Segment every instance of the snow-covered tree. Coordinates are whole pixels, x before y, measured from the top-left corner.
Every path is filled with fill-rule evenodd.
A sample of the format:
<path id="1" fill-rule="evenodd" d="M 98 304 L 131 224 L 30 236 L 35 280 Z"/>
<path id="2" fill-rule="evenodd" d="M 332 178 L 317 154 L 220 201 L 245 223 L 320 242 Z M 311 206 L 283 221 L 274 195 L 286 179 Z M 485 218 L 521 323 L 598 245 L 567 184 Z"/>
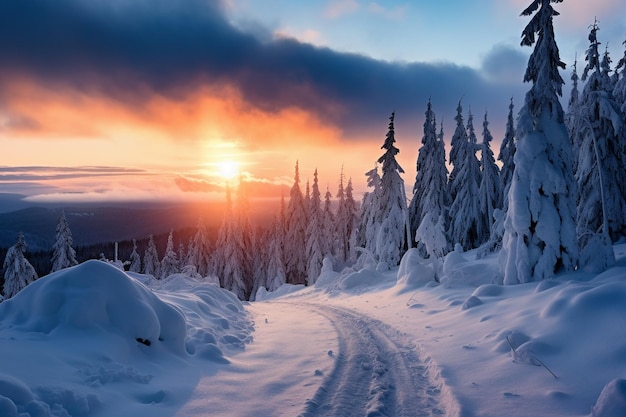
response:
<path id="1" fill-rule="evenodd" d="M 577 223 L 580 248 L 584 250 L 591 233 L 605 233 L 614 238 L 626 233 L 626 185 L 623 180 L 626 170 L 618 140 L 622 122 L 619 106 L 613 98 L 613 86 L 608 72 L 609 60 L 607 55 L 601 60 L 598 48 L 600 44 L 597 39 L 598 26 L 596 21 L 592 27 L 589 37 L 590 43 L 586 58 L 587 62 L 582 78 L 586 82 L 577 107 L 574 132 L 576 138 L 574 142 L 580 145 L 576 175 L 579 193 L 578 198 Z"/>
<path id="2" fill-rule="evenodd" d="M 314 175 L 314 179 L 312 188 L 309 199 L 309 221 L 307 231 L 306 256 L 308 260 L 308 266 L 307 271 L 308 275 L 307 280 L 307 285 L 313 285 L 320 274 L 324 257 L 328 255 L 327 250 L 324 246 L 323 234 L 323 223 L 321 201 L 321 197 L 318 180 L 318 172 L 316 168 Z"/>
<path id="3" fill-rule="evenodd" d="M 346 262 L 352 257 L 355 238 L 355 226 L 356 222 L 357 206 L 353 196 L 353 188 L 351 179 L 349 179 L 345 189 L 343 185 L 343 167 L 342 169 L 337 197 L 338 201 L 337 212 L 335 218 L 335 226 L 337 247 L 336 248 L 336 255 L 339 261 Z"/>
<path id="4" fill-rule="evenodd" d="M 332 207 L 332 194 L 328 185 L 324 197 L 324 205 L 322 217 L 323 221 L 323 235 L 324 245 L 327 249 L 327 255 L 335 256 L 336 250 L 335 216 Z"/>
<path id="5" fill-rule="evenodd" d="M 376 236 L 382 220 L 380 217 L 380 183 L 381 179 L 379 175 L 377 165 L 374 168 L 365 173 L 367 180 L 367 186 L 372 190 L 365 193 L 362 200 L 357 237 L 356 238 L 356 246 L 366 249 L 373 254 L 375 253 Z"/>
<path id="6" fill-rule="evenodd" d="M 173 230 L 169 232 L 165 253 L 161 262 L 159 271 L 160 279 L 164 279 L 178 272 L 179 272 L 178 265 L 179 267 L 178 257 L 174 247 L 173 234 Z"/>
<path id="7" fill-rule="evenodd" d="M 624 166 L 626 163 L 626 40 L 622 43 L 625 46 L 624 55 L 617 63 L 615 70 L 614 78 L 617 78 L 613 92 L 614 99 L 620 107 L 622 126 L 618 134 L 618 145 Z"/>
<path id="8" fill-rule="evenodd" d="M 437 139 L 436 124 L 431 102 L 429 99 L 427 106 L 423 128 L 423 136 L 421 142 L 422 144 L 418 151 L 418 156 L 416 164 L 416 176 L 413 188 L 413 196 L 408 206 L 409 220 L 411 232 L 411 247 L 415 241 L 415 233 L 423 217 L 423 198 L 426 192 L 427 182 L 427 176 L 430 175 L 429 169 L 432 162 L 432 155 Z"/>
<path id="9" fill-rule="evenodd" d="M 27 245 L 23 233 L 20 232 L 17 236 L 16 243 L 11 247 L 7 251 L 3 266 L 4 272 L 4 298 L 8 299 L 14 296 L 29 284 L 38 278 L 37 274 L 34 268 L 25 257 L 25 253 L 27 249 Z"/>
<path id="10" fill-rule="evenodd" d="M 223 220 L 218 233 L 213 263 L 215 272 L 219 279 L 222 287 L 232 292 L 241 300 L 245 300 L 247 295 L 246 282 L 246 277 L 249 272 L 249 265 L 246 250 L 243 244 L 243 233 L 240 226 L 239 216 L 233 205 L 231 197 L 230 188 L 226 187 L 226 208 Z M 241 180 L 239 187 L 242 187 Z"/>
<path id="11" fill-rule="evenodd" d="M 130 255 L 129 264 L 129 271 L 137 273 L 141 272 L 141 258 L 137 251 L 137 244 L 135 239 L 133 239 L 133 249 Z"/>
<path id="12" fill-rule="evenodd" d="M 283 248 L 282 243 L 284 236 L 284 226 L 280 217 L 277 217 L 270 232 L 266 274 L 266 289 L 269 291 L 274 291 L 282 285 L 286 283 L 285 263 L 283 257 Z"/>
<path id="13" fill-rule="evenodd" d="M 77 265 L 76 254 L 75 250 L 73 247 L 73 241 L 72 234 L 67 221 L 64 210 L 62 211 L 57 223 L 56 230 L 55 241 L 53 247 L 52 265 L 51 272 L 54 272 L 72 266 Z"/>
<path id="14" fill-rule="evenodd" d="M 482 217 L 482 223 L 480 227 L 480 242 L 485 242 L 490 239 L 491 235 L 492 226 L 494 222 L 494 210 L 501 209 L 502 199 L 502 192 L 500 178 L 500 172 L 495 162 L 494 156 L 490 144 L 493 138 L 488 126 L 489 124 L 487 117 L 487 113 L 485 113 L 483 125 L 483 141 L 481 147 L 481 162 L 482 172 L 479 190 L 479 204 Z"/>
<path id="15" fill-rule="evenodd" d="M 196 267 L 196 271 L 200 276 L 205 277 L 209 276 L 211 265 L 211 246 L 207 231 L 203 221 L 199 220 L 196 232 L 193 237 L 188 248 L 187 263 Z"/>
<path id="16" fill-rule="evenodd" d="M 380 217 L 382 222 L 377 234 L 376 245 L 376 255 L 379 261 L 391 266 L 397 266 L 407 247 L 407 230 L 410 236 L 408 221 L 408 214 L 404 182 L 400 174 L 405 172 L 394 157 L 399 153 L 399 149 L 395 147 L 395 135 L 394 124 L 395 112 L 393 112 L 388 120 L 390 120 L 386 137 L 381 149 L 385 149 L 385 153 L 378 159 L 378 163 L 382 164 Z"/>
<path id="17" fill-rule="evenodd" d="M 500 173 L 500 186 L 503 193 L 503 200 L 499 207 L 506 207 L 508 203 L 507 197 L 514 171 L 515 166 L 514 157 L 516 151 L 515 136 L 515 130 L 513 112 L 514 106 L 512 97 L 511 98 L 507 120 L 506 128 L 504 137 L 501 143 L 498 159 L 503 164 Z"/>
<path id="18" fill-rule="evenodd" d="M 452 166 L 452 170 L 449 175 L 448 182 L 450 201 L 454 200 L 458 191 L 459 182 L 456 179 L 463 164 L 463 151 L 461 150 L 465 148 L 468 141 L 468 135 L 462 114 L 462 106 L 460 100 L 457 107 L 457 115 L 455 116 L 456 126 L 455 131 L 451 139 L 450 158 L 450 163 Z"/>
<path id="19" fill-rule="evenodd" d="M 287 219 L 286 238 L 284 247 L 287 277 L 287 282 L 291 284 L 305 284 L 307 275 L 306 242 L 307 217 L 306 208 L 304 204 L 304 198 L 300 189 L 299 165 L 296 161 L 294 180 L 290 193 L 290 199 L 287 208 Z"/>
<path id="20" fill-rule="evenodd" d="M 525 16 L 533 15 L 530 22 L 523 31 L 521 45 L 526 46 L 536 45 L 530 57 L 524 78 L 524 82 L 532 82 L 532 86 L 528 92 L 518 118 L 517 144 L 514 173 L 508 197 L 509 204 L 504 223 L 505 228 L 501 258 L 504 284 L 521 283 L 549 278 L 560 270 L 572 270 L 578 263 L 578 249 L 575 224 L 575 213 L 576 185 L 573 174 L 572 151 L 559 98 L 562 94 L 563 80 L 559 73 L 559 67 L 564 68 L 565 64 L 560 60 L 553 29 L 553 16 L 558 15 L 551 3 L 563 0 L 535 0 L 521 14 Z"/>
<path id="21" fill-rule="evenodd" d="M 447 240 L 444 217 L 441 215 L 437 216 L 436 212 L 426 212 L 416 232 L 416 239 L 423 244 L 425 251 L 429 258 L 433 259 L 438 258 L 442 258 L 448 251 L 449 244 Z"/>
<path id="22" fill-rule="evenodd" d="M 572 145 L 572 149 L 574 160 L 576 161 L 578 157 L 578 150 L 581 146 L 575 141 L 579 139 L 576 134 L 576 121 L 578 110 L 579 99 L 580 95 L 578 86 L 579 78 L 577 71 L 577 62 L 575 59 L 573 66 L 572 73 L 570 78 L 572 82 L 572 89 L 570 94 L 570 98 L 568 102 L 568 109 L 565 118 L 565 122 Z"/>
<path id="23" fill-rule="evenodd" d="M 144 255 L 144 264 L 143 273 L 145 274 L 154 276 L 156 278 L 160 277 L 160 267 L 159 258 L 156 246 L 154 240 L 153 235 L 149 235 L 149 239 Z"/>
<path id="24" fill-rule="evenodd" d="M 473 125 L 473 117 L 470 111 L 467 126 L 467 135 L 464 143 L 461 139 L 456 142 L 456 176 L 452 179 L 451 190 L 457 190 L 450 207 L 450 221 L 448 231 L 448 236 L 453 244 L 460 243 L 465 250 L 475 248 L 483 242 L 484 236 L 480 235 L 480 225 L 482 221 L 478 197 L 481 178 L 480 165 L 476 155 L 478 149 L 477 140 Z"/>

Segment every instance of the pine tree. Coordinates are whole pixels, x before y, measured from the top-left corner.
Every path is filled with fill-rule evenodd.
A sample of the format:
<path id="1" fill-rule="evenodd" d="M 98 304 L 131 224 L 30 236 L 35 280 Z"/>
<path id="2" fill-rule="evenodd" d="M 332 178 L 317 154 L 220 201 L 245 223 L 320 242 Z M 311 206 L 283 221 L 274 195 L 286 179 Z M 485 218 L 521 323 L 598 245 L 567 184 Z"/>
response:
<path id="1" fill-rule="evenodd" d="M 178 265 L 178 257 L 176 252 L 174 249 L 173 230 L 169 233 L 166 247 L 164 256 L 161 262 L 159 271 L 160 279 L 164 279 L 174 274 L 179 272 Z"/>
<path id="2" fill-rule="evenodd" d="M 626 40 L 623 44 L 625 48 L 623 57 L 617 62 L 614 77 L 618 80 L 614 81 L 615 86 L 613 92 L 614 99 L 620 107 L 621 117 L 622 125 L 621 123 L 621 128 L 618 133 L 618 146 L 619 152 L 622 156 L 622 163 L 626 166 Z"/>
<path id="3" fill-rule="evenodd" d="M 576 113 L 575 132 L 576 142 L 580 145 L 576 175 L 578 190 L 577 222 L 579 242 L 584 259 L 592 259 L 586 255 L 586 246 L 593 234 L 600 233 L 615 238 L 626 232 L 626 189 L 622 180 L 626 171 L 618 143 L 618 136 L 621 126 L 619 106 L 613 98 L 613 86 L 609 73 L 610 60 L 607 55 L 601 61 L 598 49 L 600 43 L 597 39 L 598 26 L 596 21 L 592 27 L 589 39 L 591 43 L 586 56 L 587 63 L 581 80 L 586 81 Z M 605 252 L 613 252 L 607 237 Z M 613 263 L 615 259 L 611 259 L 605 267 Z M 582 267 L 585 264 L 581 258 Z"/>
<path id="4" fill-rule="evenodd" d="M 325 195 L 322 219 L 323 217 L 323 237 L 324 245 L 327 249 L 327 256 L 334 256 L 337 252 L 336 248 L 337 246 L 336 242 L 335 223 L 335 216 L 332 207 L 332 196 L 328 184 Z"/>
<path id="5" fill-rule="evenodd" d="M 72 234 L 67 221 L 64 211 L 62 211 L 57 223 L 56 230 L 55 242 L 53 246 L 52 266 L 51 273 L 72 266 L 77 265 L 76 254 L 75 250 L 72 246 L 73 242 Z"/>
<path id="6" fill-rule="evenodd" d="M 222 287 L 232 292 L 241 300 L 246 300 L 246 288 L 245 284 L 246 268 L 248 268 L 246 255 L 242 253 L 242 233 L 238 223 L 238 215 L 233 206 L 230 189 L 228 186 L 226 189 L 226 208 L 223 220 L 219 230 L 213 262 L 215 272 L 219 278 Z"/>
<path id="7" fill-rule="evenodd" d="M 461 149 L 466 147 L 466 143 L 468 142 L 468 135 L 462 114 L 462 106 L 460 100 L 457 107 L 457 115 L 455 116 L 456 128 L 451 140 L 450 157 L 450 163 L 452 166 L 452 170 L 449 175 L 448 182 L 450 201 L 452 201 L 456 198 L 457 190 L 459 183 L 456 179 L 463 164 L 463 158 Z"/>
<path id="8" fill-rule="evenodd" d="M 269 242 L 268 257 L 267 270 L 266 274 L 267 278 L 266 289 L 269 291 L 274 291 L 284 284 L 286 283 L 286 276 L 282 242 L 284 235 L 284 227 L 281 218 L 277 217 L 274 222 L 270 236 Z"/>
<path id="9" fill-rule="evenodd" d="M 559 270 L 572 270 L 577 266 L 578 254 L 575 225 L 575 210 L 576 184 L 573 176 L 571 147 L 564 121 L 564 115 L 559 99 L 562 94 L 563 80 L 559 73 L 559 67 L 564 68 L 565 64 L 560 60 L 558 48 L 554 39 L 553 16 L 558 15 L 550 3 L 563 0 L 534 0 L 530 6 L 521 13 L 525 16 L 534 15 L 522 34 L 521 46 L 531 46 L 536 43 L 535 48 L 530 57 L 524 78 L 524 82 L 532 82 L 532 86 L 528 92 L 518 118 L 517 147 L 515 158 L 515 169 L 508 197 L 509 204 L 504 223 L 505 230 L 501 255 L 504 284 L 514 284 L 550 278 Z"/>
<path id="10" fill-rule="evenodd" d="M 382 220 L 380 217 L 380 210 L 381 179 L 378 173 L 377 166 L 365 173 L 367 180 L 367 186 L 372 190 L 365 193 L 362 200 L 360 216 L 359 215 L 360 222 L 358 227 L 358 231 L 356 239 L 356 246 L 364 248 L 372 254 L 375 254 L 376 236 Z"/>
<path id="11" fill-rule="evenodd" d="M 17 236 L 16 244 L 11 247 L 7 251 L 3 266 L 4 272 L 4 298 L 8 299 L 14 296 L 29 284 L 38 278 L 37 274 L 34 268 L 25 257 L 27 246 L 23 233 L 20 232 Z"/>
<path id="12" fill-rule="evenodd" d="M 309 200 L 309 221 L 307 231 L 306 258 L 308 259 L 308 266 L 307 270 L 308 274 L 307 281 L 307 285 L 313 285 L 319 276 L 321 271 L 323 260 L 328 251 L 324 248 L 323 235 L 322 237 L 323 228 L 323 224 L 321 202 L 321 197 L 318 180 L 318 172 L 316 168 L 314 175 L 314 179 L 312 189 Z"/>
<path id="13" fill-rule="evenodd" d="M 578 158 L 578 151 L 580 147 L 580 144 L 575 142 L 579 139 L 576 130 L 576 124 L 580 94 L 578 87 L 579 77 L 577 71 L 577 62 L 575 59 L 573 66 L 572 73 L 570 78 L 572 82 L 572 89 L 570 94 L 570 98 L 568 102 L 568 110 L 565 116 L 565 121 L 572 146 L 572 151 L 575 162 Z"/>
<path id="14" fill-rule="evenodd" d="M 432 175 L 429 169 L 432 162 L 433 154 L 437 141 L 436 122 L 430 99 L 429 100 L 427 106 L 423 128 L 423 136 L 421 141 L 422 145 L 419 150 L 416 165 L 416 177 L 413 189 L 413 196 L 408 206 L 409 220 L 411 232 L 411 247 L 415 241 L 415 233 L 425 214 L 423 208 L 425 194 L 426 194 L 429 180 L 428 176 Z"/>
<path id="15" fill-rule="evenodd" d="M 492 135 L 488 127 L 487 113 L 485 113 L 483 125 L 483 141 L 481 147 L 481 160 L 482 172 L 479 190 L 479 202 L 482 221 L 479 234 L 480 235 L 479 242 L 485 242 L 489 240 L 491 236 L 491 232 L 494 221 L 494 210 L 503 208 L 500 205 L 502 201 L 502 193 L 499 170 L 495 162 L 494 155 L 491 149 L 490 143 L 493 139 Z"/>
<path id="16" fill-rule="evenodd" d="M 150 235 L 148 243 L 144 255 L 144 268 L 143 270 L 144 274 L 154 276 L 155 278 L 160 277 L 160 266 L 158 253 L 156 247 L 154 240 L 153 235 Z"/>
<path id="17" fill-rule="evenodd" d="M 299 166 L 296 161 L 294 183 L 291 189 L 290 198 L 287 209 L 287 218 L 286 239 L 284 248 L 285 252 L 285 256 L 287 277 L 287 282 L 291 284 L 304 284 L 307 276 L 306 242 L 307 217 L 304 202 L 304 198 L 300 189 Z"/>
<path id="18" fill-rule="evenodd" d="M 197 272 L 201 277 L 206 277 L 210 274 L 211 264 L 211 246 L 207 231 L 203 221 L 199 219 L 196 232 L 193 237 L 188 248 L 188 264 L 195 266 Z"/>
<path id="19" fill-rule="evenodd" d="M 467 134 L 465 142 L 459 140 L 456 145 L 456 173 L 450 188 L 457 191 L 450 207 L 450 222 L 448 232 L 450 240 L 453 244 L 460 243 L 465 250 L 475 248 L 483 242 L 480 233 L 481 216 L 478 196 L 481 178 L 479 162 L 475 154 L 478 149 L 477 140 L 473 125 L 473 117 L 470 111 L 467 126 Z"/>
<path id="20" fill-rule="evenodd" d="M 141 258 L 137 251 L 137 244 L 135 239 L 132 240 L 133 244 L 133 249 L 130 255 L 130 260 L 129 271 L 137 273 L 141 272 Z"/>
<path id="21" fill-rule="evenodd" d="M 355 230 L 357 207 L 352 192 L 353 190 L 351 178 L 344 189 L 343 182 L 343 167 L 342 169 L 339 188 L 337 196 L 338 200 L 338 205 L 335 220 L 335 225 L 337 248 L 337 256 L 338 260 L 345 263 L 352 257 L 355 235 Z"/>
<path id="22" fill-rule="evenodd" d="M 507 120 L 505 135 L 501 143 L 498 159 L 502 164 L 502 168 L 500 172 L 500 186 L 503 193 L 503 200 L 499 206 L 505 208 L 502 210 L 506 211 L 506 206 L 508 206 L 508 201 L 507 197 L 514 171 L 515 166 L 514 157 L 516 151 L 515 136 L 515 130 L 513 114 L 514 105 L 513 104 L 513 99 L 511 98 Z"/>
<path id="23" fill-rule="evenodd" d="M 400 152 L 395 146 L 395 135 L 394 124 L 395 112 L 393 112 L 389 119 L 388 133 L 381 149 L 385 149 L 385 153 L 378 159 L 378 163 L 382 164 L 380 217 L 382 221 L 376 240 L 376 255 L 379 261 L 384 262 L 391 266 L 397 266 L 407 247 L 407 230 L 411 235 L 408 223 L 408 213 L 403 179 L 399 174 L 405 172 L 394 157 Z"/>

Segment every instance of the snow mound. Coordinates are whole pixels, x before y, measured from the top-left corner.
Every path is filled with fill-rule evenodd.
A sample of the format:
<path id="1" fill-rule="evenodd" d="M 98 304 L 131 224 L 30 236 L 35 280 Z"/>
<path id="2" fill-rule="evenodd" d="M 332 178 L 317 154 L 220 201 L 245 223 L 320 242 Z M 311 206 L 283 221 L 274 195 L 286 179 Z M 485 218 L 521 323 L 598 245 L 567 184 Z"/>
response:
<path id="1" fill-rule="evenodd" d="M 605 386 L 592 410 L 591 417 L 622 417 L 626 415 L 626 380 L 622 379 L 614 379 Z"/>
<path id="2" fill-rule="evenodd" d="M 464 252 L 458 244 L 454 250 L 445 257 L 443 265 L 443 274 L 440 280 L 443 285 L 447 288 L 470 287 L 477 287 L 487 284 L 491 284 L 497 281 L 499 274 L 497 261 L 493 255 L 477 260 L 470 260 L 470 255 Z"/>
<path id="3" fill-rule="evenodd" d="M 255 301 L 265 301 L 274 299 L 283 296 L 297 292 L 305 288 L 305 286 L 303 285 L 283 284 L 278 288 L 274 291 L 268 292 L 264 287 L 260 287 L 256 294 Z"/>
<path id="4" fill-rule="evenodd" d="M 24 332 L 33 332 L 53 335 L 59 333 L 107 334 L 122 339 L 130 346 L 135 346 L 139 343 L 180 355 L 184 354 L 186 330 L 185 319 L 180 310 L 158 298 L 153 292 L 118 269 L 104 262 L 92 260 L 77 266 L 63 270 L 36 281 L 9 300 L 0 304 L 0 315 L 4 324 Z"/>
<path id="5" fill-rule="evenodd" d="M 0 374 L 0 416 L 7 417 L 39 417 L 68 416 L 77 417 L 86 416 L 95 411 L 102 406 L 100 399 L 95 394 L 81 395 L 65 389 L 38 388 L 35 393 L 20 380 L 7 375 Z"/>
<path id="6" fill-rule="evenodd" d="M 402 292 L 416 289 L 424 286 L 430 283 L 436 283 L 435 277 L 438 275 L 436 270 L 439 266 L 439 261 L 433 261 L 424 259 L 419 253 L 418 249 L 412 248 L 407 251 L 400 262 L 397 275 L 397 284 Z"/>

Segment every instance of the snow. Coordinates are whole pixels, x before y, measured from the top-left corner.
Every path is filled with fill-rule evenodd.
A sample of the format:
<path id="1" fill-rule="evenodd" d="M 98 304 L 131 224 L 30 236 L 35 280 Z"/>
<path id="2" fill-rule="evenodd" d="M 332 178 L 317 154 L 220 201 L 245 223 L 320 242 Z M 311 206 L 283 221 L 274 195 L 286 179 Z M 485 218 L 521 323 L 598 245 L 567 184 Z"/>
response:
<path id="1" fill-rule="evenodd" d="M 327 258 L 313 287 L 285 285 L 274 292 L 259 291 L 255 303 L 242 303 L 232 293 L 181 274 L 158 281 L 137 273 L 126 273 L 102 261 L 91 261 L 42 277 L 0 305 L 0 416 L 51 416 L 296 416 L 384 415 L 411 416 L 439 414 L 449 416 L 580 416 L 613 417 L 626 415 L 626 244 L 614 245 L 616 265 L 601 273 L 581 270 L 556 274 L 552 279 L 511 286 L 498 284 L 498 253 L 477 259 L 476 251 L 464 252 L 458 247 L 441 262 L 420 258 L 418 251 L 409 251 L 397 268 L 385 269 L 368 260 L 339 272 L 332 269 L 332 261 Z"/>

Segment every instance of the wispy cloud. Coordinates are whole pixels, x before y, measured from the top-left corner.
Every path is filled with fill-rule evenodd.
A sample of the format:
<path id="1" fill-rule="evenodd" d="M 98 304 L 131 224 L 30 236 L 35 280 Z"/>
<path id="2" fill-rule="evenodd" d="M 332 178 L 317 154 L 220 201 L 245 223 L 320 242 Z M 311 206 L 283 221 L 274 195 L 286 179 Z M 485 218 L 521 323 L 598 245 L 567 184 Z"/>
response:
<path id="1" fill-rule="evenodd" d="M 360 6 L 357 0 L 331 0 L 327 5 L 325 9 L 325 16 L 329 18 L 334 19 L 347 15 L 354 13 L 359 10 Z"/>

